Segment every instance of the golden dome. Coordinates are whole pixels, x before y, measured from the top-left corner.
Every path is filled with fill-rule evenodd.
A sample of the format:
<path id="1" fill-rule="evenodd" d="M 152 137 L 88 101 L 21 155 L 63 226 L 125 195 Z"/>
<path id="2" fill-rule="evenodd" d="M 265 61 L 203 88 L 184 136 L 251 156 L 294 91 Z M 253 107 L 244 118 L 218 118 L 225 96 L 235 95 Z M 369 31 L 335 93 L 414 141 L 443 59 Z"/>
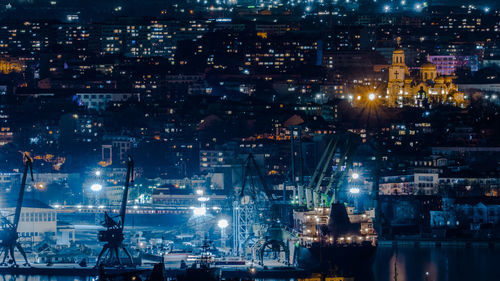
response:
<path id="1" fill-rule="evenodd" d="M 436 70 L 436 66 L 434 64 L 430 63 L 426 63 L 422 65 L 421 68 L 423 70 Z"/>
<path id="2" fill-rule="evenodd" d="M 436 83 L 443 83 L 444 82 L 444 78 L 440 76 L 441 77 L 437 77 L 435 80 Z"/>

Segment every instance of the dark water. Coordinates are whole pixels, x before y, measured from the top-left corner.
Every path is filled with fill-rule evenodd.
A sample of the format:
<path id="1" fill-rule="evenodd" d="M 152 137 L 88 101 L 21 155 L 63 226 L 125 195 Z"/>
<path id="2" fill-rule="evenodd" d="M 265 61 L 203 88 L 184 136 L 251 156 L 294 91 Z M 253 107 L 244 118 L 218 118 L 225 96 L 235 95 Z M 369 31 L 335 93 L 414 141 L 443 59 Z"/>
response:
<path id="1" fill-rule="evenodd" d="M 96 278 L 90 277 L 82 277 L 60 276 L 22 276 L 0 275 L 0 281 L 96 281 Z"/>
<path id="2" fill-rule="evenodd" d="M 422 281 L 426 280 L 431 281 L 500 281 L 500 249 L 478 248 L 424 248 L 402 247 L 397 248 L 380 246 L 377 250 L 376 257 L 373 267 L 373 281 Z M 90 277 L 32 276 L 0 276 L 0 281 L 91 281 L 96 279 Z M 395 271 L 398 276 L 395 278 Z"/>
<path id="3" fill-rule="evenodd" d="M 424 280 L 435 281 L 500 281 L 500 249 L 478 248 L 424 248 L 402 247 L 395 248 L 389 247 L 378 247 L 376 257 L 373 269 L 374 276 L 374 280 L 379 281 L 393 280 L 404 281 L 420 281 Z M 397 279 L 394 277 L 396 271 Z"/>

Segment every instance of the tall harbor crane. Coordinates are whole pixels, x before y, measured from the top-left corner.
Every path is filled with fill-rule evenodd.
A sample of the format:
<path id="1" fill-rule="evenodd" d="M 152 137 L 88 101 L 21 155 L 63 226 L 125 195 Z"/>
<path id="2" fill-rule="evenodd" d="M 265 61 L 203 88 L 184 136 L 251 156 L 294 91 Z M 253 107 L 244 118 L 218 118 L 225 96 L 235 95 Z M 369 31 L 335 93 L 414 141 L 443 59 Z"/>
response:
<path id="1" fill-rule="evenodd" d="M 240 198 L 244 197 L 246 193 L 245 190 L 248 180 L 251 180 L 249 185 L 250 189 L 247 189 L 250 194 L 251 198 L 254 200 L 258 199 L 259 191 L 256 187 L 254 180 L 254 176 L 252 171 L 257 175 L 262 186 L 262 190 L 265 194 L 268 199 L 272 201 L 272 196 L 271 191 L 266 182 L 262 173 L 259 168 L 257 163 L 252 153 L 250 153 L 247 158 L 243 175 L 243 179 L 240 194 Z"/>
<path id="2" fill-rule="evenodd" d="M 13 267 L 18 267 L 14 256 L 15 248 L 19 249 L 18 250 L 24 258 L 25 262 L 25 267 L 30 265 L 28 261 L 25 253 L 21 245 L 18 241 L 18 232 L 17 232 L 22 206 L 28 172 L 29 169 L 30 173 L 33 182 L 32 160 L 28 154 L 24 152 L 23 157 L 24 165 L 24 169 L 16 207 L 13 220 L 9 221 L 6 217 L 2 217 L 0 222 L 1 226 L 0 235 L 0 250 L 1 248 L 0 256 L 3 255 L 2 261 L 0 265 L 6 265 L 6 259 L 10 256 L 9 264 L 11 262 Z"/>
<path id="3" fill-rule="evenodd" d="M 284 253 L 284 260 L 285 264 L 289 265 L 289 248 L 286 242 L 290 235 L 281 225 L 279 207 L 255 159 L 251 153 L 250 153 L 247 159 L 243 175 L 242 187 L 240 192 L 239 197 L 243 205 L 253 205 L 252 211 L 257 213 L 251 215 L 252 219 L 251 224 L 259 224 L 262 231 L 257 237 L 251 235 L 249 229 L 251 226 L 247 225 L 242 228 L 248 233 L 234 233 L 238 236 L 245 236 L 246 240 L 241 242 L 246 243 L 253 238 L 254 242 L 252 246 L 254 257 L 258 259 L 262 266 L 264 262 L 264 255 L 268 248 L 272 252 L 275 259 L 279 259 L 280 253 Z M 254 180 L 255 174 L 257 175 L 262 187 L 259 190 Z M 237 225 L 241 220 L 240 218 L 234 218 Z M 248 182 L 249 188 L 245 189 Z M 244 206 L 240 206 L 236 208 L 244 208 Z M 237 226 L 238 232 L 241 226 Z"/>
<path id="4" fill-rule="evenodd" d="M 122 266 L 122 262 L 119 254 L 121 249 L 123 250 L 129 259 L 131 264 L 133 264 L 133 260 L 131 255 L 123 244 L 124 236 L 123 232 L 125 219 L 128 193 L 130 183 L 133 184 L 134 164 L 132 157 L 128 155 L 127 169 L 124 192 L 122 198 L 121 206 L 118 221 L 107 213 L 104 213 L 104 219 L 102 226 L 106 227 L 106 230 L 99 231 L 98 236 L 98 240 L 105 243 L 98 257 L 96 266 L 105 265 L 116 266 L 114 265 Z M 100 258 L 106 257 L 104 263 Z"/>
<path id="5" fill-rule="evenodd" d="M 328 206 L 338 200 L 338 192 L 348 173 L 350 166 L 352 165 L 353 157 L 360 142 L 359 136 L 351 133 L 341 134 L 330 139 L 324 152 L 308 185 L 305 190 L 306 194 L 306 203 L 308 208 L 318 207 L 321 205 Z M 323 181 L 329 169 L 333 166 L 331 162 L 335 154 L 342 145 L 343 149 L 343 152 L 335 169 L 332 168 L 330 177 L 327 181 L 327 185 L 323 187 Z"/>

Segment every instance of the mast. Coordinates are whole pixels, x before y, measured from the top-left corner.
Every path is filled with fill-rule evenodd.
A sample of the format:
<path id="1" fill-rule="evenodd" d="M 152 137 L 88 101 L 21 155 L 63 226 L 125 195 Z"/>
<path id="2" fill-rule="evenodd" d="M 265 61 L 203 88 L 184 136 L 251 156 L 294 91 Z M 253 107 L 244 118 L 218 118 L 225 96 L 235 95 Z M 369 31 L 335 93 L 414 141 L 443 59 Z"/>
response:
<path id="1" fill-rule="evenodd" d="M 374 226 L 376 232 L 379 236 L 383 235 L 382 221 L 381 206 L 379 195 L 379 185 L 380 177 L 382 166 L 382 156 L 381 145 L 378 140 L 375 142 L 376 150 L 375 161 L 376 161 L 374 169 L 373 178 L 373 188 L 372 192 L 374 207 L 375 211 Z"/>
<path id="2" fill-rule="evenodd" d="M 131 181 L 133 184 L 134 178 L 133 180 L 134 167 L 134 163 L 132 158 L 129 154 L 128 158 L 127 167 L 127 171 L 125 185 L 120 211 L 121 226 L 123 229 L 124 225 L 124 222 L 126 213 L 126 209 L 128 193 L 129 188 Z"/>
<path id="3" fill-rule="evenodd" d="M 14 229 L 17 231 L 17 229 L 20 217 L 22 206 L 25 189 L 26 182 L 27 178 L 28 170 L 30 170 L 31 178 L 33 182 L 32 160 L 29 156 L 28 153 L 24 153 L 23 158 L 25 165 L 23 173 L 22 180 L 17 203 L 13 222 Z"/>

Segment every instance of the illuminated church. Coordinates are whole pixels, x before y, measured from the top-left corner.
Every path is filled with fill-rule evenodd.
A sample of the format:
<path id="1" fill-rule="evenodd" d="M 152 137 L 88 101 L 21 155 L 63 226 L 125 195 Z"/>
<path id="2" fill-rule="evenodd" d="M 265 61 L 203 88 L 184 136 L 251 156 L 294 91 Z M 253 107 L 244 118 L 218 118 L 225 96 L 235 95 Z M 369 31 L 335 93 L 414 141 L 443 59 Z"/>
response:
<path id="1" fill-rule="evenodd" d="M 426 107 L 441 103 L 452 104 L 458 106 L 464 106 L 465 101 L 463 93 L 459 92 L 457 87 L 453 82 L 454 76 L 442 76 L 438 75 L 436 66 L 431 63 L 425 63 L 419 69 L 418 74 L 411 74 L 408 69 L 405 63 L 405 57 L 403 49 L 397 49 L 393 52 L 392 59 L 392 63 L 389 69 L 389 74 L 387 88 L 387 101 L 390 106 L 409 106 Z"/>
<path id="2" fill-rule="evenodd" d="M 9 58 L 0 58 L 0 73 L 3 74 L 9 74 L 13 72 L 17 72 L 18 73 L 24 70 L 24 65 L 20 62 L 17 60 Z"/>

